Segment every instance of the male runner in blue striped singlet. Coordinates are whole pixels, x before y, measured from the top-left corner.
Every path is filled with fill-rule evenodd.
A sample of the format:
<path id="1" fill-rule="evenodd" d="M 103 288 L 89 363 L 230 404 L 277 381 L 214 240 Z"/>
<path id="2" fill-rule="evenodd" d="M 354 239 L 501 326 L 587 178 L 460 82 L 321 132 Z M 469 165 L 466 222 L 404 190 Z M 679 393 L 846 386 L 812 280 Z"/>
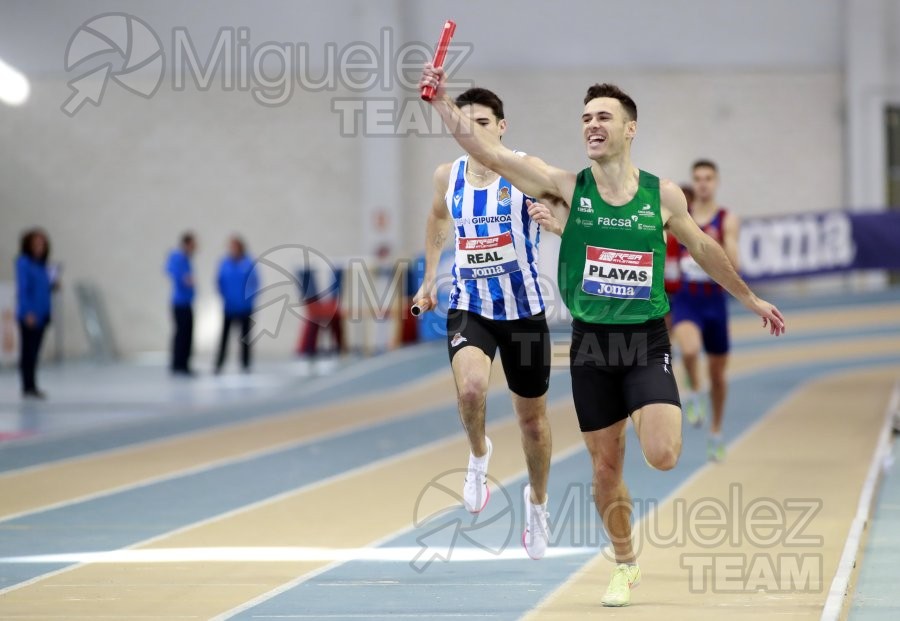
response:
<path id="1" fill-rule="evenodd" d="M 485 408 L 493 358 L 498 349 L 519 424 L 530 482 L 524 493 L 526 523 L 522 541 L 531 559 L 543 558 L 549 539 L 546 505 L 551 446 L 550 428 L 546 416 L 546 399 L 550 370 L 550 342 L 537 268 L 540 226 L 528 216 L 527 197 L 509 182 L 466 154 L 453 162 L 440 165 L 434 173 L 434 194 L 426 230 L 426 265 L 424 283 L 413 301 L 424 310 L 436 307 L 437 267 L 451 224 L 455 232 L 455 252 L 447 327 L 448 351 L 457 388 L 459 414 L 470 444 L 468 471 L 463 492 L 464 505 L 472 513 L 481 512 L 491 494 L 486 477 L 492 450 L 491 440 L 485 435 Z M 501 100 L 491 91 L 473 87 L 455 100 L 465 116 L 490 131 L 499 143 L 507 127 Z"/>

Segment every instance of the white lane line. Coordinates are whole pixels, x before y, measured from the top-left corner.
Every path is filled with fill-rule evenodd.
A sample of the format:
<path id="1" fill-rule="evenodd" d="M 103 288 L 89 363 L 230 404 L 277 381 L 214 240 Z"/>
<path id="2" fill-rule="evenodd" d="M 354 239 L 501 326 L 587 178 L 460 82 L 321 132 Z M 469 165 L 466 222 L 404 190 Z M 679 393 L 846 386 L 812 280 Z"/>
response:
<path id="1" fill-rule="evenodd" d="M 304 615 L 253 615 L 253 619 L 496 619 L 501 614 L 489 612 L 393 612 L 386 613 L 362 613 L 341 615 L 337 614 L 321 614 L 323 613 Z"/>
<path id="2" fill-rule="evenodd" d="M 218 547 L 130 549 L 108 551 L 7 557 L 0 558 L 0 564 L 45 564 L 68 563 L 95 564 L 211 563 L 220 562 L 260 563 L 340 562 L 360 561 L 375 562 L 409 562 L 422 551 L 422 546 L 398 547 L 327 548 L 297 546 L 293 547 Z M 525 550 L 517 547 L 505 549 L 497 553 L 475 547 L 454 546 L 449 562 L 474 562 L 516 560 L 527 558 Z M 582 547 L 554 547 L 547 550 L 545 557 L 567 557 L 587 554 L 595 550 Z"/>
<path id="3" fill-rule="evenodd" d="M 135 583 L 114 581 L 115 587 L 144 588 L 149 586 L 156 587 L 255 587 L 266 586 L 266 583 L 226 582 L 227 583 L 207 582 L 202 583 L 182 582 L 141 582 Z M 101 582 L 87 583 L 72 583 L 43 585 L 42 588 L 51 589 L 81 589 L 92 588 L 109 589 L 112 583 L 108 579 Z"/>
<path id="4" fill-rule="evenodd" d="M 0 479 L 42 469 L 48 467 L 62 465 L 103 456 L 113 455 L 141 448 L 150 447 L 173 440 L 189 439 L 194 436 L 257 422 L 276 420 L 296 415 L 303 409 L 286 412 L 277 412 L 259 417 L 221 423 L 195 430 L 167 435 L 163 437 L 90 452 L 73 456 L 0 472 Z M 339 383 L 355 379 L 371 371 L 370 367 L 378 368 L 384 362 L 376 357 L 368 359 L 335 374 L 312 382 L 291 398 L 300 401 L 311 394 L 323 391 Z M 417 347 L 392 354 L 402 362 L 416 354 L 421 354 Z M 38 436 L 33 436 L 16 443 L 16 446 L 27 443 L 55 439 L 53 435 L 42 434 Z M 411 387 L 446 370 L 440 369 L 406 385 Z M 325 402 L 313 406 L 317 408 L 340 404 L 344 400 L 340 398 Z M 183 417 L 176 413 L 157 418 L 152 422 L 158 422 Z M 146 420 L 128 422 L 118 427 L 121 429 L 146 423 Z M 214 411 L 217 406 L 228 405 L 227 404 L 211 404 L 209 408 L 204 408 L 204 412 Z M 349 397 L 346 401 L 365 397 L 368 393 Z M 252 407 L 259 401 L 249 400 L 245 406 Z M 387 391 L 376 389 L 373 394 L 383 393 Z M 61 439 L 69 434 L 60 434 Z"/>
<path id="5" fill-rule="evenodd" d="M 387 613 L 363 613 L 342 615 L 338 614 L 280 615 L 253 615 L 253 619 L 496 619 L 501 614 L 490 612 L 415 612 L 389 612 Z"/>
<path id="6" fill-rule="evenodd" d="M 841 618 L 845 603 L 849 604 L 846 598 L 851 595 L 848 591 L 851 577 L 860 549 L 861 539 L 870 519 L 874 503 L 874 495 L 883 472 L 882 467 L 891 448 L 892 438 L 892 418 L 900 406 L 900 382 L 896 382 L 888 406 L 885 411 L 883 424 L 879 437 L 859 499 L 855 516 L 851 524 L 842 554 L 826 600 L 821 617 L 821 621 L 836 621 Z"/>
<path id="7" fill-rule="evenodd" d="M 395 462 L 425 454 L 444 445 L 458 440 L 463 434 L 459 432 L 454 434 L 359 466 L 275 495 L 178 528 L 135 543 L 122 549 L 126 550 L 140 548 L 171 537 L 275 503 L 295 495 L 317 489 Z M 64 567 L 0 589 L 0 595 L 15 591 L 39 582 L 76 569 L 84 565 L 79 564 Z M 369 544 L 375 546 L 385 543 L 396 535 L 392 534 Z M 497 421 L 497 423 L 512 418 L 511 414 Z M 306 578 L 310 578 L 322 572 L 311 572 Z M 580 444 L 567 453 L 574 453 L 576 448 L 580 450 Z M 332 567 L 327 565 L 322 571 Z M 405 531 L 398 531 L 398 535 Z"/>
<path id="8" fill-rule="evenodd" d="M 317 582 L 316 587 L 345 587 L 349 586 L 360 587 L 372 586 L 379 587 L 420 587 L 429 588 L 444 587 L 489 588 L 512 587 L 541 587 L 544 583 L 532 582 L 432 582 L 429 583 L 417 582 L 412 583 L 395 580 L 368 581 L 362 580 L 349 580 L 345 581 L 325 582 Z"/>
<path id="9" fill-rule="evenodd" d="M 224 621 L 259 605 L 343 564 L 346 561 L 335 561 L 327 565 L 302 575 L 296 578 L 214 617 L 209 621 Z M 415 526 L 406 526 L 369 543 L 367 547 L 377 547 L 414 530 Z M 551 463 L 563 461 L 584 450 L 582 443 L 577 443 L 571 447 L 553 455 Z M 520 478 L 527 475 L 527 471 L 523 469 L 499 482 L 503 487 L 507 487 Z M 547 408 L 557 405 L 562 399 L 547 404 Z M 417 553 L 422 549 L 417 548 Z M 496 422 L 490 426 L 496 426 Z M 583 553 L 585 548 L 580 549 Z"/>

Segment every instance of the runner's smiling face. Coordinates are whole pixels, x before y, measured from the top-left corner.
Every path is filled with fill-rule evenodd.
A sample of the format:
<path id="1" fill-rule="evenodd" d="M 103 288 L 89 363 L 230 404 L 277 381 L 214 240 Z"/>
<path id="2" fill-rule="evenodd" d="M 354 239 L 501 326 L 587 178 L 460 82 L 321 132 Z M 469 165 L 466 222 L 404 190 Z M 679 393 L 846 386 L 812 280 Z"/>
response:
<path id="1" fill-rule="evenodd" d="M 461 114 L 488 130 L 492 136 L 496 136 L 497 141 L 500 141 L 507 128 L 507 123 L 505 119 L 498 120 L 491 108 L 481 104 L 468 104 L 460 107 Z"/>
<path id="2" fill-rule="evenodd" d="M 585 105 L 582 116 L 582 128 L 587 154 L 591 160 L 600 161 L 621 155 L 628 147 L 636 134 L 636 121 L 631 120 L 625 109 L 617 99 L 605 97 L 599 97 L 591 100 Z"/>

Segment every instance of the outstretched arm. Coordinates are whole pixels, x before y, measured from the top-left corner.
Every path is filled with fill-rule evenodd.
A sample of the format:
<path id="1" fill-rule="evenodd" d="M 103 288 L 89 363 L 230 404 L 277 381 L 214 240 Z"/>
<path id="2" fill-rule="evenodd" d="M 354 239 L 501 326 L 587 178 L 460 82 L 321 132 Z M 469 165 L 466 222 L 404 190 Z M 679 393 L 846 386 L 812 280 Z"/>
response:
<path id="1" fill-rule="evenodd" d="M 764 327 L 769 326 L 771 334 L 778 336 L 785 331 L 784 318 L 778 309 L 771 304 L 757 297 L 738 274 L 725 252 L 719 244 L 699 228 L 688 212 L 686 199 L 680 188 L 670 180 L 662 180 L 660 185 L 663 216 L 666 228 L 687 248 L 693 258 L 705 272 L 750 310 L 762 318 Z"/>
<path id="2" fill-rule="evenodd" d="M 723 248 L 735 270 L 740 270 L 739 257 L 739 236 L 740 222 L 738 217 L 729 211 L 726 215 L 722 224 L 723 242 Z"/>
<path id="3" fill-rule="evenodd" d="M 575 175 L 548 165 L 537 158 L 520 156 L 492 138 L 488 131 L 464 116 L 444 89 L 445 76 L 443 68 L 435 68 L 430 63 L 425 65 L 419 86 L 435 86 L 435 95 L 431 102 L 434 109 L 442 118 L 446 126 L 463 149 L 473 157 L 492 170 L 506 178 L 517 188 L 528 195 L 540 198 L 555 198 L 568 201 L 574 189 Z"/>
<path id="4" fill-rule="evenodd" d="M 413 303 L 423 311 L 437 307 L 436 288 L 437 270 L 441 254 L 450 232 L 451 217 L 445 202 L 445 193 L 448 187 L 451 164 L 443 164 L 436 169 L 433 179 L 434 189 L 432 203 L 426 226 L 425 243 L 425 271 L 422 285 L 414 297 Z"/>

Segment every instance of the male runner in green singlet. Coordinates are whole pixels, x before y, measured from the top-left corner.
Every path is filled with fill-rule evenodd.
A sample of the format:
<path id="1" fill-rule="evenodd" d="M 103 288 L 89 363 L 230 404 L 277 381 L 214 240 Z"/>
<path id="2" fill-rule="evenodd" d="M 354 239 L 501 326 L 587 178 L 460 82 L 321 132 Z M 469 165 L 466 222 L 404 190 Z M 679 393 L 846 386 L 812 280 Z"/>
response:
<path id="1" fill-rule="evenodd" d="M 584 439 L 592 459 L 595 503 L 613 544 L 617 565 L 602 604 L 619 607 L 630 603 L 630 590 L 640 579 L 631 540 L 631 500 L 622 477 L 627 420 L 630 415 L 646 461 L 653 467 L 665 471 L 674 467 L 681 451 L 681 413 L 676 383 L 672 374 L 670 345 L 663 317 L 670 310 L 664 290 L 665 229 L 676 235 L 703 269 L 761 319 L 775 336 L 784 332 L 784 318 L 773 305 L 755 296 L 735 271 L 720 245 L 700 230 L 688 212 L 684 195 L 676 184 L 636 168 L 631 162 L 631 144 L 637 129 L 637 110 L 633 99 L 612 84 L 596 84 L 588 89 L 581 118 L 584 141 L 591 165 L 577 174 L 550 166 L 535 157 L 519 157 L 462 115 L 443 89 L 444 71 L 427 64 L 419 84 L 437 88 L 431 103 L 459 144 L 473 157 L 529 195 L 563 202 L 570 207 L 564 226 L 558 212 L 538 202 L 530 207 L 530 215 L 546 229 L 562 235 L 559 264 L 559 287 L 574 320 L 570 358 L 574 403 Z"/>

